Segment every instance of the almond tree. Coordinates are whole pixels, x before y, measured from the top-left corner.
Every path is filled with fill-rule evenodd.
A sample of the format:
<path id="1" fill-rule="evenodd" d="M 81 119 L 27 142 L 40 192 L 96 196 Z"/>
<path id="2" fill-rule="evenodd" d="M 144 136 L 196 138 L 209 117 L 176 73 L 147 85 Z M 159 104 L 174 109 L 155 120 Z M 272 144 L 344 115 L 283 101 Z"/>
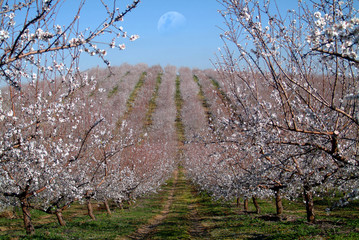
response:
<path id="1" fill-rule="evenodd" d="M 258 164 L 262 163 L 261 159 L 265 159 L 274 167 L 282 174 L 288 175 L 284 180 L 293 195 L 300 185 L 306 204 L 308 222 L 315 222 L 313 195 L 319 186 L 327 185 L 348 190 L 357 187 L 358 169 L 358 62 L 358 43 L 357 34 L 359 27 L 358 12 L 353 1 L 314 1 L 308 2 L 298 1 L 298 7 L 285 13 L 276 11 L 275 1 L 259 1 L 255 2 L 236 0 L 222 0 L 224 9 L 221 13 L 226 23 L 226 28 L 221 36 L 225 44 L 217 63 L 218 70 L 223 73 L 229 94 L 240 110 L 239 119 L 243 116 L 249 116 L 244 122 L 238 121 L 238 129 L 246 129 L 254 134 L 261 133 L 261 138 L 255 138 L 253 154 L 261 153 Z"/>
<path id="2" fill-rule="evenodd" d="M 10 87 L 1 95 L 0 114 L 1 129 L 0 152 L 0 188 L 1 198 L 15 197 L 19 200 L 23 213 L 25 229 L 28 234 L 34 233 L 34 228 L 31 222 L 30 209 L 30 199 L 45 191 L 57 190 L 56 184 L 65 184 L 59 180 L 65 173 L 71 175 L 71 170 L 84 157 L 87 150 L 87 144 L 92 145 L 96 139 L 93 131 L 106 120 L 96 110 L 91 117 L 80 115 L 91 109 L 94 104 L 83 95 L 79 94 L 83 88 L 96 88 L 92 78 L 79 73 L 79 59 L 82 52 L 99 57 L 109 64 L 105 57 L 107 48 L 124 48 L 122 42 L 118 45 L 118 38 L 138 39 L 137 35 L 127 36 L 120 24 L 126 14 L 138 5 L 139 1 L 135 1 L 121 10 L 117 1 L 112 1 L 108 4 L 104 1 L 98 1 L 105 14 L 103 19 L 99 19 L 98 25 L 84 29 L 80 29 L 79 19 L 86 1 L 78 1 L 77 10 L 68 25 L 59 25 L 61 15 L 68 17 L 68 13 L 62 11 L 63 1 L 57 0 L 43 0 L 9 1 L 3 0 L 1 4 L 0 51 L 0 74 Z M 111 40 L 105 40 L 104 34 L 108 36 Z M 98 43 L 103 47 L 99 48 Z"/>

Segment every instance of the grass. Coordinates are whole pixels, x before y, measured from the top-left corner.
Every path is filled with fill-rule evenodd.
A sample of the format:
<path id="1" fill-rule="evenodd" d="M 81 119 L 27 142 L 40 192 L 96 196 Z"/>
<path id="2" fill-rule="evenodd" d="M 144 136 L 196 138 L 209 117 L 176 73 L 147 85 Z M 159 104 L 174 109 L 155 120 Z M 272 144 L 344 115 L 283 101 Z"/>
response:
<path id="1" fill-rule="evenodd" d="M 87 214 L 86 206 L 76 203 L 64 212 L 64 218 L 67 224 L 63 227 L 59 226 L 54 215 L 48 215 L 34 210 L 31 212 L 35 229 L 35 234 L 31 236 L 27 236 L 23 227 L 23 223 L 21 218 L 12 219 L 0 218 L 0 226 L 2 226 L 0 233 L 0 239 L 114 239 L 126 236 L 130 234 L 136 230 L 138 226 L 144 224 L 151 218 L 160 212 L 162 208 L 163 202 L 167 197 L 166 186 L 164 186 L 164 190 L 159 192 L 159 194 L 151 194 L 139 200 L 133 205 L 122 210 L 118 208 L 112 211 L 112 215 L 108 216 L 105 210 L 100 206 L 95 207 L 96 221 L 91 220 Z M 112 204 L 112 209 L 115 207 Z"/>
<path id="2" fill-rule="evenodd" d="M 119 92 L 119 86 L 118 84 L 114 86 L 110 92 L 109 90 L 107 97 L 110 98 L 111 98 Z M 123 82 L 124 78 L 130 74 L 130 71 L 127 71 L 120 79 L 119 83 Z"/>
<path id="3" fill-rule="evenodd" d="M 211 77 L 209 77 L 210 80 L 212 85 L 214 88 L 219 94 L 218 94 L 224 103 L 234 110 L 235 110 L 235 105 L 233 104 L 232 103 L 231 99 L 230 99 L 222 88 L 217 80 Z"/>
<path id="4" fill-rule="evenodd" d="M 120 126 L 121 126 L 122 123 L 132 111 L 133 109 L 134 104 L 138 94 L 145 82 L 145 79 L 147 75 L 147 72 L 142 72 L 142 73 L 139 79 L 134 88 L 130 94 L 126 102 L 126 110 L 124 116 L 123 116 L 118 120 L 117 125 Z"/>
<path id="5" fill-rule="evenodd" d="M 119 86 L 117 85 L 115 86 L 114 86 L 112 90 L 108 92 L 108 96 L 106 97 L 110 98 L 114 96 L 114 95 L 118 93 L 119 89 Z"/>
<path id="6" fill-rule="evenodd" d="M 336 210 L 328 215 L 324 210 L 326 206 L 317 204 L 317 223 L 313 224 L 308 224 L 305 219 L 305 210 L 302 202 L 291 202 L 284 200 L 285 213 L 282 220 L 278 220 L 273 214 L 275 211 L 273 201 L 265 200 L 258 200 L 262 210 L 262 214 L 254 214 L 255 210 L 254 206 L 251 206 L 249 213 L 245 213 L 235 207 L 230 203 L 224 203 L 212 201 L 208 195 L 202 194 L 200 203 L 198 206 L 198 212 L 202 219 L 202 223 L 207 229 L 212 239 L 316 239 L 359 239 L 359 210 L 359 203 L 357 202 L 350 207 Z"/>
<path id="7" fill-rule="evenodd" d="M 162 73 L 159 73 L 156 79 L 155 91 L 154 91 L 152 96 L 149 102 L 148 106 L 148 110 L 145 116 L 145 120 L 144 127 L 147 128 L 152 125 L 153 121 L 152 116 L 157 106 L 156 99 L 157 101 L 160 85 L 162 82 Z"/>
<path id="8" fill-rule="evenodd" d="M 108 216 L 102 206 L 95 207 L 96 221 L 92 221 L 86 214 L 85 206 L 77 203 L 63 213 L 68 226 L 63 227 L 59 226 L 54 216 L 35 211 L 32 212 L 36 234 L 30 237 L 25 235 L 20 218 L 11 219 L 0 217 L 0 239 L 114 239 L 130 235 L 151 219 L 161 213 L 164 204 L 170 196 L 169 192 L 171 188 L 175 187 L 170 210 L 165 219 L 160 224 L 156 225 L 148 237 L 150 239 L 359 239 L 359 201 L 354 201 L 348 206 L 334 210 L 328 214 L 325 210 L 331 201 L 327 199 L 318 199 L 315 203 L 317 223 L 313 224 L 308 224 L 305 219 L 305 207 L 301 201 L 290 201 L 283 199 L 284 215 L 281 220 L 275 217 L 275 205 L 273 200 L 257 200 L 263 212 L 256 215 L 254 205 L 249 203 L 249 212 L 245 213 L 232 202 L 214 201 L 208 193 L 199 192 L 185 177 L 182 169 L 180 169 L 177 182 L 169 181 L 158 194 L 149 195 L 139 200 L 134 204 L 122 210 L 118 209 L 114 210 L 112 215 Z"/>
<path id="9" fill-rule="evenodd" d="M 147 72 L 143 72 L 140 77 L 139 81 L 137 82 L 126 103 L 127 111 L 127 112 L 131 112 L 133 107 L 133 105 L 138 94 L 145 81 L 145 77 L 147 76 Z"/>
<path id="10" fill-rule="evenodd" d="M 304 204 L 299 201 L 290 201 L 283 199 L 283 204 L 285 209 L 284 214 L 281 220 L 274 215 L 275 211 L 275 202 L 267 199 L 258 201 L 262 210 L 262 214 L 255 214 L 255 208 L 253 204 L 249 204 L 249 212 L 243 212 L 241 207 L 236 207 L 235 201 L 231 202 L 216 201 L 211 198 L 209 194 L 198 191 L 189 181 L 184 179 L 183 175 L 180 171 L 180 176 L 177 185 L 171 210 L 166 219 L 159 225 L 149 239 L 359 239 L 359 201 L 354 202 L 351 206 L 339 209 L 329 213 L 325 212 L 328 201 L 319 200 L 315 201 L 317 222 L 313 225 L 306 222 L 306 216 Z"/>
<path id="11" fill-rule="evenodd" d="M 193 79 L 199 88 L 198 97 L 201 102 L 202 105 L 207 118 L 208 124 L 209 122 L 210 126 L 213 118 L 212 114 L 210 110 L 210 105 L 207 100 L 204 93 L 203 88 L 200 82 L 198 77 L 195 75 L 193 75 Z"/>
<path id="12" fill-rule="evenodd" d="M 181 80 L 179 75 L 177 75 L 175 83 L 176 88 L 175 89 L 175 97 L 176 113 L 175 124 L 177 137 L 179 142 L 183 144 L 186 140 L 185 133 L 185 128 L 182 119 L 181 113 L 183 105 L 183 100 L 180 89 Z"/>
<path id="13" fill-rule="evenodd" d="M 192 203 L 194 199 L 188 187 L 188 183 L 185 179 L 182 172 L 180 170 L 178 180 L 176 186 L 176 190 L 173 197 L 173 202 L 170 208 L 170 212 L 162 223 L 158 226 L 154 232 L 149 238 L 152 239 L 190 239 L 190 233 L 189 235 L 190 225 L 190 219 L 189 217 L 190 211 L 188 206 Z"/>

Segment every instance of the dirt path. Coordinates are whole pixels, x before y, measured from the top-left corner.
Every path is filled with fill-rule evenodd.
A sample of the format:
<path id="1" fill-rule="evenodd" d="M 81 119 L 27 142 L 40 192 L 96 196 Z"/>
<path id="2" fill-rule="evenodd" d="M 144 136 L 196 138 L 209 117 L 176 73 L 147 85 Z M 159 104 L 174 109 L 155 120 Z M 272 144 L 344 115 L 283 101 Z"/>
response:
<path id="1" fill-rule="evenodd" d="M 195 240 L 195 238 L 200 239 L 205 239 L 209 237 L 209 235 L 206 228 L 202 225 L 200 216 L 199 215 L 197 209 L 198 205 L 196 204 L 191 204 L 190 206 L 189 204 L 190 215 L 191 227 L 189 231 L 189 233 Z"/>
<path id="2" fill-rule="evenodd" d="M 178 173 L 177 169 L 174 173 L 174 179 L 172 188 L 170 190 L 168 199 L 165 201 L 163 209 L 159 214 L 150 219 L 148 223 L 144 225 L 139 227 L 136 232 L 126 237 L 120 238 L 116 238 L 120 240 L 139 239 L 145 239 L 154 231 L 156 227 L 162 223 L 167 216 L 170 211 L 170 208 L 173 202 L 174 195 L 178 179 Z"/>

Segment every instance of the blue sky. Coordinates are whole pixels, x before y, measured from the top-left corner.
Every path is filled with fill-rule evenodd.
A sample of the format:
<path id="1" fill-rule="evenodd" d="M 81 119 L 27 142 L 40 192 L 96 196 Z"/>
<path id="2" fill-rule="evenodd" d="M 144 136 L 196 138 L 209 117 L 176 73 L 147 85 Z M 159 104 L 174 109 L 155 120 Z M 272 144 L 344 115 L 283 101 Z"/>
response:
<path id="1" fill-rule="evenodd" d="M 133 42 L 124 41 L 126 47 L 126 51 L 119 51 L 116 49 L 109 49 L 107 59 L 110 60 L 112 66 L 117 66 L 123 63 L 135 64 L 140 63 L 145 63 L 150 66 L 158 64 L 165 66 L 169 64 L 179 67 L 184 66 L 203 69 L 208 68 L 214 68 L 210 60 L 214 60 L 219 48 L 223 46 L 223 43 L 219 36 L 222 32 L 221 27 L 225 28 L 222 16 L 217 12 L 224 7 L 216 0 L 141 0 L 137 8 L 135 9 L 126 16 L 122 25 L 129 35 L 133 34 L 137 34 L 141 37 Z M 173 10 L 183 15 L 185 19 L 185 24 L 181 28 L 173 30 L 170 34 L 164 34 L 157 29 L 158 22 L 162 15 Z M 99 10 L 98 1 L 87 1 L 86 6 L 81 17 L 82 24 L 89 26 L 91 21 L 98 20 Z M 105 66 L 101 60 L 84 55 L 81 61 L 81 70 L 99 65 Z M 294 9 L 297 7 L 297 0 L 276 0 L 279 8 L 285 13 L 289 8 Z M 122 4 L 132 3 L 131 0 L 121 0 L 117 3 Z"/>
<path id="2" fill-rule="evenodd" d="M 119 65 L 126 62 L 130 64 L 145 63 L 151 66 L 158 64 L 165 66 L 169 64 L 177 66 L 187 66 L 193 68 L 213 68 L 210 59 L 214 59 L 214 55 L 222 44 L 219 34 L 222 32 L 218 27 L 223 21 L 221 15 L 216 11 L 222 7 L 216 0 L 142 0 L 136 8 L 126 16 L 122 25 L 129 35 L 134 34 L 140 35 L 139 39 L 133 42 L 126 42 L 126 51 L 120 51 L 116 49 L 111 49 L 108 53 L 107 57 L 110 61 L 112 65 Z M 168 34 L 160 33 L 157 28 L 158 21 L 162 15 L 170 11 L 175 11 L 183 15 L 186 20 L 184 26 L 175 30 Z M 84 54 L 81 62 L 82 68 L 88 68 L 98 65 L 103 66 L 105 65 L 93 57 L 88 57 Z M 81 20 L 86 21 L 86 17 L 90 17 L 94 15 L 90 14 L 85 17 L 81 16 Z M 91 12 L 97 8 L 90 9 Z"/>

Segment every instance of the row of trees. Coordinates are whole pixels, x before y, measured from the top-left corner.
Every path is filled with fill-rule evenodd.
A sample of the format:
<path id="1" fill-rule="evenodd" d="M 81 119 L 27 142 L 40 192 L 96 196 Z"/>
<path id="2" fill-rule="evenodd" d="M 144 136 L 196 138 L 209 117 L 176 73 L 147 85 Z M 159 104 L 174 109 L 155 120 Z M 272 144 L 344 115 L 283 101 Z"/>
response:
<path id="1" fill-rule="evenodd" d="M 190 173 L 197 183 L 217 196 L 231 197 L 235 196 L 254 197 L 276 196 L 278 213 L 282 213 L 281 198 L 282 194 L 289 198 L 303 196 L 306 204 L 308 222 L 315 222 L 313 197 L 330 189 L 339 189 L 347 193 L 358 188 L 359 146 L 358 139 L 358 33 L 359 25 L 355 1 L 313 1 L 309 3 L 300 0 L 296 9 L 285 12 L 276 11 L 275 1 L 244 1 L 224 0 L 221 13 L 226 24 L 222 37 L 225 45 L 216 61 L 217 73 L 199 77 L 202 87 L 211 86 L 218 96 L 208 91 L 207 99 L 211 102 L 202 111 L 207 112 L 210 105 L 211 118 L 216 120 L 207 125 L 214 132 L 192 138 L 198 147 L 197 152 L 188 150 L 188 162 Z M 205 158 L 199 152 L 208 152 Z"/>
<path id="2" fill-rule="evenodd" d="M 285 13 L 279 12 L 273 1 L 222 0 L 224 10 L 220 11 L 226 23 L 223 35 L 224 47 L 215 64 L 218 71 L 181 69 L 169 66 L 163 69 L 159 66 L 149 67 L 145 65 L 112 67 L 107 71 L 97 68 L 84 72 L 79 71 L 79 58 L 82 53 L 97 56 L 107 64 L 105 48 L 124 48 L 122 42 L 126 37 L 130 41 L 137 39 L 137 35 L 128 36 L 119 24 L 127 13 L 137 6 L 139 1 L 134 1 L 121 11 L 117 2 L 98 1 L 106 16 L 92 29 L 79 30 L 79 17 L 87 1 L 80 1 L 73 19 L 65 25 L 60 25 L 62 1 L 57 0 L 0 1 L 2 8 L 0 35 L 0 74 L 9 86 L 0 93 L 0 206 L 19 204 L 22 209 L 26 231 L 31 234 L 34 230 L 29 209 L 36 208 L 58 215 L 60 224 L 64 224 L 60 213 L 75 200 L 87 201 L 91 216 L 91 198 L 102 201 L 132 199 L 157 189 L 170 174 L 176 163 L 174 159 L 180 156 L 187 169 L 188 176 L 202 188 L 213 193 L 217 197 L 260 197 L 275 196 L 278 214 L 282 213 L 281 197 L 305 197 L 308 222 L 315 222 L 313 197 L 330 188 L 350 191 L 358 187 L 358 56 L 358 36 L 359 23 L 354 1 L 299 1 L 296 9 Z"/>
<path id="3" fill-rule="evenodd" d="M 118 202 L 131 201 L 147 193 L 156 191 L 172 173 L 175 165 L 174 160 L 177 153 L 177 140 L 173 124 L 175 115 L 167 115 L 168 111 L 174 110 L 174 98 L 169 105 L 169 96 L 173 96 L 175 68 L 167 67 L 164 72 L 159 66 L 149 68 L 145 65 L 130 66 L 124 65 L 120 67 L 113 67 L 110 71 L 97 68 L 90 70 L 82 75 L 91 74 L 95 79 L 99 79 L 95 85 L 84 86 L 78 89 L 69 97 L 63 99 L 63 103 L 70 101 L 65 107 L 50 108 L 58 103 L 52 101 L 54 92 L 47 89 L 47 81 L 38 81 L 39 91 L 44 96 L 40 99 L 46 103 L 30 106 L 25 105 L 30 103 L 27 99 L 33 94 L 32 84 L 22 86 L 21 96 L 27 100 L 22 99 L 15 103 L 16 114 L 6 115 L 2 122 L 3 144 L 14 144 L 2 152 L 1 173 L 1 207 L 21 205 L 27 232 L 31 234 L 34 230 L 31 221 L 30 209 L 36 209 L 56 215 L 61 225 L 66 224 L 62 218 L 62 211 L 75 201 L 86 202 L 91 217 L 95 219 L 90 200 L 103 201 L 109 213 L 107 199 Z M 3 109 L 10 109 L 10 100 L 9 88 L 2 92 Z M 157 105 L 153 106 L 154 97 Z M 27 109 L 33 109 L 32 113 Z M 34 114 L 36 122 L 33 122 Z M 128 100 L 119 101 L 124 98 Z"/>
<path id="4" fill-rule="evenodd" d="M 131 141 L 129 135 L 122 138 L 112 131 L 113 122 L 104 119 L 106 115 L 100 107 L 101 99 L 88 98 L 89 91 L 95 91 L 96 83 L 93 78 L 79 72 L 78 66 L 81 53 L 85 52 L 99 57 L 105 61 L 106 51 L 95 44 L 102 35 L 125 38 L 123 29 L 118 24 L 128 12 L 137 6 L 138 0 L 121 9 L 115 0 L 109 5 L 102 1 L 98 1 L 105 14 L 93 29 L 79 29 L 79 18 L 86 1 L 80 1 L 76 12 L 70 21 L 62 24 L 64 15 L 69 20 L 68 12 L 62 11 L 63 1 L 51 0 L 41 1 L 27 0 L 25 1 L 1 1 L 0 58 L 0 74 L 10 87 L 1 94 L 0 107 L 1 136 L 0 145 L 0 178 L 1 206 L 8 204 L 15 204 L 14 198 L 18 200 L 23 212 L 25 228 L 28 234 L 34 232 L 30 214 L 31 200 L 35 199 L 47 211 L 61 212 L 62 208 L 72 201 L 90 195 L 92 190 L 115 168 L 107 165 L 107 161 Z M 103 47 L 110 45 L 103 41 Z"/>
<path id="5" fill-rule="evenodd" d="M 155 191 L 169 176 L 172 171 L 176 144 L 170 134 L 163 137 L 163 132 L 158 129 L 164 125 L 150 120 L 162 118 L 154 113 L 153 97 L 158 102 L 165 102 L 168 94 L 162 87 L 168 88 L 169 80 L 162 80 L 163 69 L 157 66 L 150 68 L 144 64 L 133 66 L 125 65 L 104 70 L 97 68 L 84 72 L 79 72 L 79 59 L 82 54 L 99 57 L 105 64 L 110 65 L 105 57 L 107 49 L 115 48 L 124 49 L 123 41 L 135 41 L 138 35 L 129 36 L 120 25 L 125 15 L 137 6 L 139 1 L 131 1 L 126 7 L 116 1 L 98 1 L 98 11 L 103 11 L 104 18 L 92 27 L 81 29 L 80 17 L 87 1 L 79 1 L 72 20 L 65 11 L 63 1 L 58 0 L 36 1 L 27 1 L 1 1 L 0 56 L 0 75 L 8 84 L 8 88 L 3 88 L 0 97 L 0 208 L 21 205 L 26 232 L 30 234 L 34 232 L 30 210 L 35 208 L 57 216 L 60 224 L 66 224 L 62 218 L 62 211 L 75 201 L 87 202 L 90 216 L 95 218 L 92 212 L 91 199 L 105 202 L 109 199 L 119 202 L 126 200 L 132 200 L 146 193 Z M 168 68 L 163 76 L 171 76 L 175 74 L 175 69 Z M 143 112 L 148 112 L 145 119 Z M 167 107 L 174 108 L 174 104 Z"/>

